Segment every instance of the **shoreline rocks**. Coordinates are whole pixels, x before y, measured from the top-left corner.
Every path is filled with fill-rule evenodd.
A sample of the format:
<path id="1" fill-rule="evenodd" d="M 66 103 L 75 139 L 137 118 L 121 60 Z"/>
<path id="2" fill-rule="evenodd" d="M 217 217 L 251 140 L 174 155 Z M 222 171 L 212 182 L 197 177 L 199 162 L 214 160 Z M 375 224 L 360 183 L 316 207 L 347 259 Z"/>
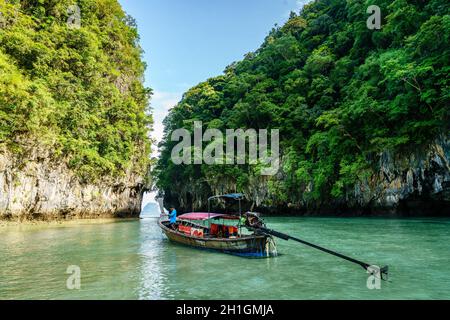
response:
<path id="1" fill-rule="evenodd" d="M 97 218 L 123 218 L 138 217 L 140 213 L 142 198 L 145 187 L 143 178 L 136 175 L 130 174 L 112 181 L 101 181 L 93 183 L 83 183 L 67 166 L 64 162 L 57 163 L 47 160 L 52 157 L 35 152 L 19 165 L 16 157 L 7 153 L 0 153 L 0 220 L 20 221 L 39 220 L 44 221 Z"/>

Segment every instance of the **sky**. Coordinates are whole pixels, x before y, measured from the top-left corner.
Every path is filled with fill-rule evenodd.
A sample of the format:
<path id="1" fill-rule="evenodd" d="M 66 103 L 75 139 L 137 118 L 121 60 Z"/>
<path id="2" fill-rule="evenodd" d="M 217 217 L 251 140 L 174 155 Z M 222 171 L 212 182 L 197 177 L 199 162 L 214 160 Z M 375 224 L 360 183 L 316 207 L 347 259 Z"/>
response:
<path id="1" fill-rule="evenodd" d="M 245 54 L 257 50 L 275 24 L 282 25 L 288 18 L 291 11 L 298 12 L 307 0 L 119 0 L 124 10 L 136 19 L 140 36 L 140 43 L 145 53 L 143 58 L 148 65 L 145 76 L 146 85 L 154 90 L 151 102 L 154 119 L 154 129 L 152 136 L 158 141 L 162 138 L 163 130 L 162 121 L 170 108 L 177 104 L 183 93 L 193 86 L 210 78 L 221 74 L 232 62 L 242 60 Z"/>

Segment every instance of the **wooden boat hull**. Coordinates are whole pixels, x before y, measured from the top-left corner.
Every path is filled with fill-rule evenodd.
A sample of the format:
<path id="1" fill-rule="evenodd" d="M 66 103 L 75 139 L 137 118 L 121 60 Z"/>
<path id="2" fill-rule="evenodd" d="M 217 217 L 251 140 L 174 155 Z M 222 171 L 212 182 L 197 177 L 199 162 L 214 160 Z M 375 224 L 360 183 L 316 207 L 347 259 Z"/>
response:
<path id="1" fill-rule="evenodd" d="M 158 222 L 162 230 L 169 240 L 176 243 L 185 245 L 196 248 L 213 250 L 236 255 L 248 257 L 270 257 L 276 255 L 276 249 L 272 237 L 265 235 L 252 235 L 235 238 L 202 238 L 188 235 L 169 228 L 161 221 Z"/>

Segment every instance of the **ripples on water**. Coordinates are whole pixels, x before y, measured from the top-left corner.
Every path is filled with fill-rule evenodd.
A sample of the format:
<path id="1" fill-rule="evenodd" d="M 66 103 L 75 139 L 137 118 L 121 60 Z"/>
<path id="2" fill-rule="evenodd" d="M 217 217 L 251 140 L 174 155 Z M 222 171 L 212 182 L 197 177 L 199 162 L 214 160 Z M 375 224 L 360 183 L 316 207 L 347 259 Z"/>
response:
<path id="1" fill-rule="evenodd" d="M 390 265 L 391 283 L 383 282 L 381 290 L 370 290 L 366 288 L 367 274 L 358 266 L 296 243 L 276 240 L 280 257 L 266 259 L 249 259 L 184 247 L 168 242 L 159 229 L 156 218 L 148 218 L 137 221 L 123 221 L 100 224 L 81 223 L 60 226 L 0 227 L 0 299 L 246 299 L 450 299 L 450 272 L 448 265 L 450 258 L 450 219 L 406 219 L 320 218 L 266 218 L 269 227 L 299 237 L 370 263 Z M 68 265 L 78 265 L 81 269 L 81 290 L 69 290 L 65 287 L 69 275 L 65 273 Z"/>

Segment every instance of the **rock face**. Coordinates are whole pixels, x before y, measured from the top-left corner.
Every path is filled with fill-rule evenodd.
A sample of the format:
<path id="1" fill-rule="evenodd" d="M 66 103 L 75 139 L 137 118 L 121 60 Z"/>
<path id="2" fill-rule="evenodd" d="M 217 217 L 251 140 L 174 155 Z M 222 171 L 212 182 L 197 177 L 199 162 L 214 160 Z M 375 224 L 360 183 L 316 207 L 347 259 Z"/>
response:
<path id="1" fill-rule="evenodd" d="M 152 203 L 148 203 L 142 210 L 141 213 L 142 217 L 143 215 L 152 216 L 158 216 L 160 215 L 160 211 L 159 207 L 157 203 L 151 202 Z"/>
<path id="2" fill-rule="evenodd" d="M 442 136 L 433 143 L 420 149 L 405 154 L 385 152 L 377 157 L 373 173 L 367 180 L 355 185 L 352 189 L 348 190 L 344 198 L 336 199 L 324 199 L 319 203 L 310 203 L 304 200 L 297 203 L 279 203 L 275 205 L 266 205 L 273 202 L 268 186 L 268 180 L 255 177 L 253 184 L 244 190 L 237 190 L 236 185 L 228 181 L 212 181 L 207 188 L 203 185 L 203 189 L 194 188 L 192 184 L 185 183 L 182 192 L 167 194 L 165 199 L 166 205 L 173 204 L 182 211 L 199 210 L 205 210 L 207 206 L 206 198 L 212 194 L 221 194 L 231 192 L 244 192 L 247 200 L 243 210 L 253 210 L 271 214 L 291 214 L 332 215 L 348 214 L 353 215 L 390 215 L 413 216 L 450 216 L 450 136 Z M 204 190 L 200 195 L 198 190 Z"/>
<path id="3" fill-rule="evenodd" d="M 134 217 L 138 217 L 141 209 L 142 196 L 145 188 L 142 177 L 128 175 L 116 181 L 89 183 L 84 183 L 62 163 L 51 163 L 48 155 L 36 153 L 25 161 L 6 153 L 0 153 L 0 219 L 15 220 L 47 220 L 81 218 Z"/>
<path id="4" fill-rule="evenodd" d="M 353 207 L 368 207 L 378 211 L 385 211 L 405 213 L 414 215 L 419 214 L 423 210 L 432 210 L 428 214 L 445 215 L 450 215 L 450 141 L 449 137 L 442 136 L 428 147 L 406 155 L 386 152 L 379 157 L 379 170 L 369 180 L 355 186 L 354 192 L 348 195 L 349 204 Z"/>

